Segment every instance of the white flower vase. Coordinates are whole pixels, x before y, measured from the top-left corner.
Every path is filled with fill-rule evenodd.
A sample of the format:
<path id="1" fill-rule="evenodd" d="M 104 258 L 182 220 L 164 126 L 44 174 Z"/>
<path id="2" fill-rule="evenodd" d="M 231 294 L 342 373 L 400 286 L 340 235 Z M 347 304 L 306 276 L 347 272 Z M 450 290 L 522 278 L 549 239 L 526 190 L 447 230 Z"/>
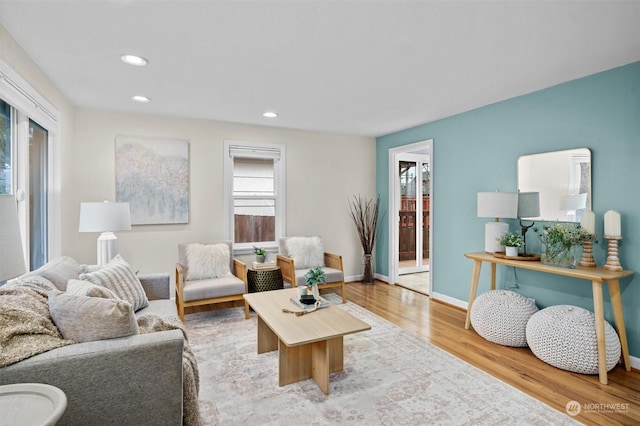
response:
<path id="1" fill-rule="evenodd" d="M 314 297 L 314 299 L 319 300 L 319 296 L 320 297 L 318 288 L 317 284 L 313 284 L 312 286 L 311 293 Z"/>
<path id="2" fill-rule="evenodd" d="M 505 247 L 505 253 L 507 257 L 518 257 L 518 253 L 519 249 L 518 247 L 507 247 L 509 246 Z"/>

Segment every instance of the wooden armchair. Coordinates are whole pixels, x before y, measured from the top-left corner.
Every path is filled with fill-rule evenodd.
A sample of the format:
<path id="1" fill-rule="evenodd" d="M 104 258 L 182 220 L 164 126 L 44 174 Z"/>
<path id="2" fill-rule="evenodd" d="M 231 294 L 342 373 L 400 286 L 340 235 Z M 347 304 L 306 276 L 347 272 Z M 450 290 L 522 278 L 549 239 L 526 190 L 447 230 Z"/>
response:
<path id="1" fill-rule="evenodd" d="M 283 281 L 287 282 L 293 287 L 302 286 L 306 285 L 306 281 L 305 276 L 310 268 L 302 268 L 296 269 L 295 260 L 295 255 L 290 255 L 287 243 L 288 238 L 282 238 L 279 242 L 279 253 L 277 256 L 277 264 L 280 268 L 282 273 Z M 323 264 L 322 267 L 325 272 L 327 283 L 318 285 L 319 290 L 338 287 L 341 289 L 342 299 L 343 304 L 347 302 L 342 259 L 341 255 L 324 252 Z"/>
<path id="2" fill-rule="evenodd" d="M 230 274 L 219 277 L 203 277 L 199 279 L 189 279 L 189 267 L 188 246 L 199 243 L 184 243 L 178 245 L 179 260 L 176 266 L 176 305 L 180 319 L 184 322 L 184 307 L 208 305 L 225 302 L 244 301 L 245 318 L 249 320 L 249 305 L 244 299 L 242 295 L 248 293 L 247 280 L 247 268 L 246 264 L 232 257 L 232 241 L 225 241 L 220 243 L 203 243 L 204 247 L 216 244 L 226 244 L 229 248 L 229 266 Z M 190 265 L 195 269 L 197 265 Z"/>

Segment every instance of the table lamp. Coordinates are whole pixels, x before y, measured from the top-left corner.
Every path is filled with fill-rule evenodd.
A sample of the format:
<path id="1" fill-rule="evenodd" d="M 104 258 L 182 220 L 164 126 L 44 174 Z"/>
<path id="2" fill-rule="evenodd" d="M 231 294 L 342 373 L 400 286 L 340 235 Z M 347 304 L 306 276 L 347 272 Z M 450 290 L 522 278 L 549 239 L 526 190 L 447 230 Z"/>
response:
<path id="1" fill-rule="evenodd" d="M 520 192 L 518 195 L 518 211 L 517 216 L 519 219 L 536 218 L 540 216 L 540 201 L 539 192 Z M 530 225 L 524 225 L 522 220 L 520 220 L 521 231 L 523 239 L 523 255 L 527 256 L 526 245 L 526 232 L 535 224 L 532 220 Z"/>
<path id="2" fill-rule="evenodd" d="M 118 254 L 116 244 L 117 238 L 113 233 L 114 231 L 131 230 L 131 224 L 129 203 L 109 202 L 83 202 L 80 206 L 79 232 L 101 232 L 97 242 L 97 264 L 102 265 L 107 263 Z"/>
<path id="3" fill-rule="evenodd" d="M 26 271 L 25 261 L 21 238 L 17 209 L 17 204 L 14 195 L 2 194 L 0 197 L 0 222 L 2 225 L 0 228 L 0 283 L 24 274 Z"/>
<path id="4" fill-rule="evenodd" d="M 477 217 L 488 217 L 495 218 L 495 221 L 485 223 L 485 251 L 491 253 L 502 251 L 502 247 L 498 244 L 497 240 L 502 236 L 509 231 L 509 225 L 503 222 L 499 222 L 499 218 L 517 218 L 518 194 L 514 193 L 496 192 L 479 192 L 477 199 Z"/>

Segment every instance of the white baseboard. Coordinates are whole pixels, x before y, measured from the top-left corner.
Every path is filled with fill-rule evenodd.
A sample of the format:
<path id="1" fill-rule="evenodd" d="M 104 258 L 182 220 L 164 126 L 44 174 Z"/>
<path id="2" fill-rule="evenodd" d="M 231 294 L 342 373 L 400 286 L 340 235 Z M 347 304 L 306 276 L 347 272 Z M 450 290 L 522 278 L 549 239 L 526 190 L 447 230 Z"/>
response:
<path id="1" fill-rule="evenodd" d="M 466 310 L 468 305 L 467 302 L 436 292 L 433 292 L 431 296 L 434 299 L 448 304 L 454 306 L 461 308 Z"/>
<path id="2" fill-rule="evenodd" d="M 640 370 L 640 358 L 630 356 L 630 363 L 631 367 L 637 370 Z"/>

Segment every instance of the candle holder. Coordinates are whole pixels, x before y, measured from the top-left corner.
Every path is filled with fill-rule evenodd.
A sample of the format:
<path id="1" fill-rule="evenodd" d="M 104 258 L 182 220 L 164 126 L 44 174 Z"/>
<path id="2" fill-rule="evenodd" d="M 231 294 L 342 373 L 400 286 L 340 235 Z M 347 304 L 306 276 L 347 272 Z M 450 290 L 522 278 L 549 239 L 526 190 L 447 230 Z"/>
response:
<path id="1" fill-rule="evenodd" d="M 607 236 L 603 237 L 608 240 L 608 253 L 604 269 L 612 271 L 622 271 L 623 269 L 620 263 L 618 256 L 618 240 L 622 240 L 622 236 Z"/>
<path id="2" fill-rule="evenodd" d="M 583 247 L 582 255 L 578 265 L 582 267 L 595 268 L 596 266 L 593 256 L 593 239 L 595 237 L 594 235 L 591 239 L 584 241 L 582 245 Z"/>

